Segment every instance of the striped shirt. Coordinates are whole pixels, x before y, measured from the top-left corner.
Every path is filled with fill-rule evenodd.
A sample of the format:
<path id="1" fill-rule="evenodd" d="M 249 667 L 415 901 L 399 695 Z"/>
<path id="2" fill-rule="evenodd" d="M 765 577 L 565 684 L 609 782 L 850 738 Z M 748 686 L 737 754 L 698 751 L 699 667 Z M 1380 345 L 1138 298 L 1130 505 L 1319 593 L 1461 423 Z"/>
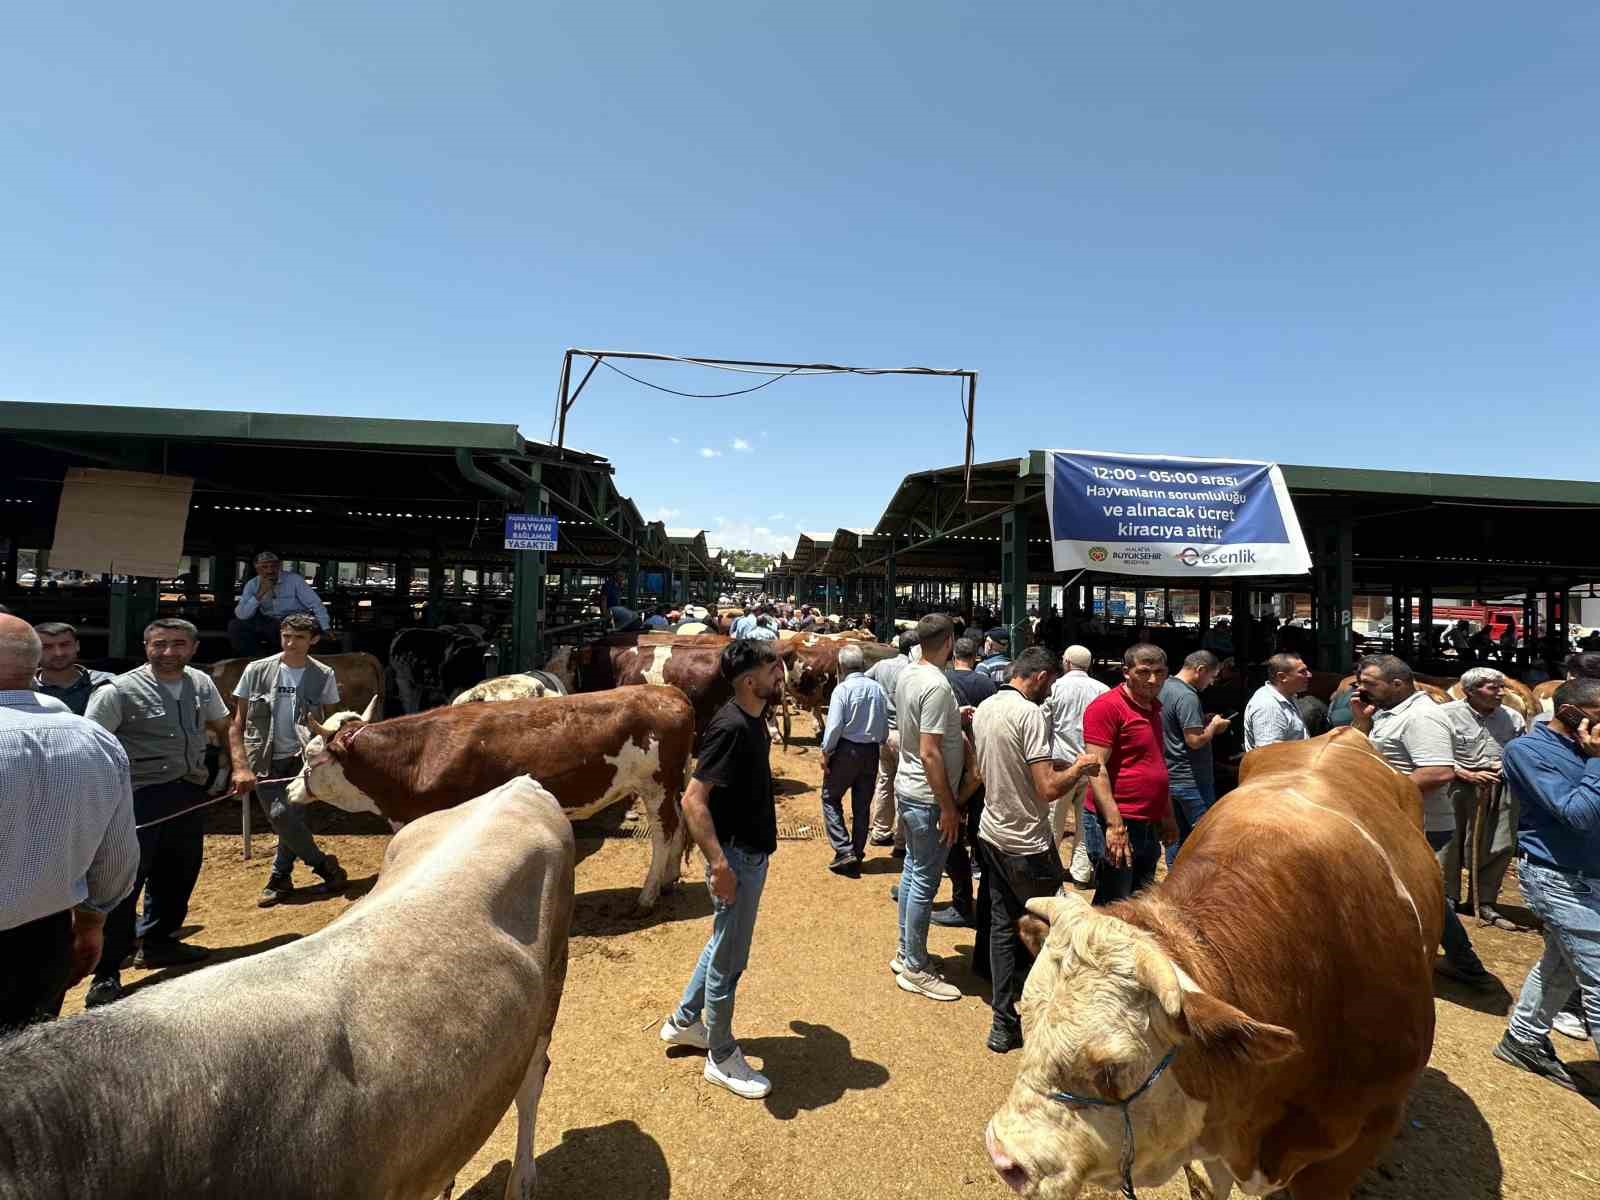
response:
<path id="1" fill-rule="evenodd" d="M 33 691 L 0 690 L 0 930 L 10 929 L 81 905 L 106 914 L 131 892 L 139 859 L 127 756 L 115 737 L 89 720 L 48 708 Z"/>

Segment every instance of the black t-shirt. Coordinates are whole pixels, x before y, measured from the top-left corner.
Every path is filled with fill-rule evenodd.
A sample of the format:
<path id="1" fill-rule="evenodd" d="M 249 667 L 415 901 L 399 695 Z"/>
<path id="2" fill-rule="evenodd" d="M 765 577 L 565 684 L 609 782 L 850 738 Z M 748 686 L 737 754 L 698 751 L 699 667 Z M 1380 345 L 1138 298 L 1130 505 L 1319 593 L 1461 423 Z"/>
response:
<path id="1" fill-rule="evenodd" d="M 971 669 L 952 668 L 947 674 L 959 703 L 963 706 L 975 707 L 996 693 L 998 686 L 990 675 Z"/>
<path id="2" fill-rule="evenodd" d="M 732 699 L 719 709 L 705 730 L 694 778 L 710 785 L 709 807 L 720 844 L 735 843 L 744 850 L 769 854 L 776 851 L 777 831 L 773 783 L 770 766 L 770 738 L 763 719 L 749 716 Z"/>

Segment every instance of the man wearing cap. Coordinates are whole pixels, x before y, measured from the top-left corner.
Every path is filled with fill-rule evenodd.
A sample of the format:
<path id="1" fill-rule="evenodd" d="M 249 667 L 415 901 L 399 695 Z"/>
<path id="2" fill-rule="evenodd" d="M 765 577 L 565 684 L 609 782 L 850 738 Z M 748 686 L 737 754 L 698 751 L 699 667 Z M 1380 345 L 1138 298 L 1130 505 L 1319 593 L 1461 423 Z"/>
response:
<path id="1" fill-rule="evenodd" d="M 228 637 L 235 653 L 242 656 L 252 656 L 277 649 L 280 626 L 283 618 L 294 613 L 308 613 L 314 617 L 322 633 L 329 632 L 331 622 L 324 604 L 302 575 L 283 570 L 281 560 L 276 552 L 265 550 L 256 555 L 254 561 L 256 576 L 244 585 L 232 620 L 228 623 Z"/>
<path id="2" fill-rule="evenodd" d="M 1010 650 L 1010 632 L 1005 626 L 997 626 L 987 631 L 983 650 L 984 656 L 977 666 L 977 670 L 987 675 L 998 685 L 1006 683 L 1011 665 Z"/>

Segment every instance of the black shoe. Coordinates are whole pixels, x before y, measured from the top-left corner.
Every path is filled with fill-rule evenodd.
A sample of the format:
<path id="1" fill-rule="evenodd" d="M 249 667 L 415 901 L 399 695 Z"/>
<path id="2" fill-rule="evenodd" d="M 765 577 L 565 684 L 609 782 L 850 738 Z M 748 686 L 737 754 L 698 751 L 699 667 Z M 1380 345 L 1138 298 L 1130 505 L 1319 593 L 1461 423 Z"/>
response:
<path id="1" fill-rule="evenodd" d="M 348 877 L 335 856 L 328 854 L 320 868 L 314 868 L 314 872 L 324 881 L 313 889 L 317 894 L 334 895 L 341 894 L 348 885 Z"/>
<path id="2" fill-rule="evenodd" d="M 841 875 L 850 875 L 852 867 L 856 868 L 856 874 L 859 875 L 859 866 L 853 855 L 847 852 L 835 857 L 828 867 L 831 872 Z"/>
<path id="3" fill-rule="evenodd" d="M 264 908 L 273 906 L 292 896 L 294 889 L 290 875 L 272 874 L 257 899 L 257 906 Z"/>
<path id="4" fill-rule="evenodd" d="M 1447 958 L 1442 958 L 1435 963 L 1435 969 L 1438 974 L 1479 991 L 1492 991 L 1498 986 L 1498 980 L 1478 962 L 1463 966 L 1452 962 Z"/>
<path id="5" fill-rule="evenodd" d="M 970 916 L 954 905 L 950 905 L 933 911 L 930 915 L 930 923 L 946 927 L 974 928 L 974 922 Z"/>
<path id="6" fill-rule="evenodd" d="M 895 859 L 904 859 L 906 855 L 906 847 L 903 845 L 897 845 L 892 850 L 891 857 Z"/>
<path id="7" fill-rule="evenodd" d="M 873 846 L 891 846 L 895 843 L 892 835 L 875 835 L 869 838 L 869 844 Z"/>
<path id="8" fill-rule="evenodd" d="M 1011 1028 L 997 1024 L 992 1027 L 985 1044 L 990 1051 L 1000 1054 L 1004 1054 L 1023 1047 L 1023 1037 L 1020 1028 Z"/>
<path id="9" fill-rule="evenodd" d="M 1555 1055 L 1553 1046 L 1546 1037 L 1541 1044 L 1529 1044 L 1513 1037 L 1508 1031 L 1493 1050 L 1494 1056 L 1502 1061 L 1533 1074 L 1543 1077 L 1566 1089 L 1583 1094 L 1590 1094 L 1568 1072 L 1563 1064 Z"/>
<path id="10" fill-rule="evenodd" d="M 891 887 L 889 895 L 890 900 L 893 902 L 898 903 L 899 897 L 899 888 L 897 883 Z"/>
<path id="11" fill-rule="evenodd" d="M 137 966 L 144 969 L 194 964 L 206 960 L 212 954 L 209 949 L 168 940 L 152 942 L 147 939 L 136 961 Z"/>
<path id="12" fill-rule="evenodd" d="M 123 996 L 123 990 L 117 976 L 95 979 L 86 993 L 84 1004 L 86 1008 L 95 1008 L 115 1002 Z"/>

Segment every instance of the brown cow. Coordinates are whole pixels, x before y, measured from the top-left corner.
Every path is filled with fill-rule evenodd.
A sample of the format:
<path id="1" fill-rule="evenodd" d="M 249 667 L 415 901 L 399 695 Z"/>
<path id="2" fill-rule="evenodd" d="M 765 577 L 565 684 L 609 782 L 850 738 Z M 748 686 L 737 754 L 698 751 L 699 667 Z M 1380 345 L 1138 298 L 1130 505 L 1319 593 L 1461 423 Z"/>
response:
<path id="1" fill-rule="evenodd" d="M 788 689 L 794 695 L 796 707 L 809 712 L 814 718 L 820 736 L 834 689 L 838 681 L 838 657 L 845 644 L 855 644 L 861 648 L 868 668 L 881 660 L 893 657 L 899 652 L 893 647 L 874 642 L 866 642 L 825 635 L 802 635 L 786 644 L 794 654 L 794 663 L 786 671 Z"/>
<path id="2" fill-rule="evenodd" d="M 1434 1035 L 1433 963 L 1444 911 L 1439 870 L 1422 832 L 1420 792 L 1410 780 L 1391 769 L 1357 730 L 1339 730 L 1313 740 L 1273 744 L 1246 756 L 1241 787 L 1220 801 L 1190 835 L 1165 881 L 1136 899 L 1094 910 L 1075 894 L 1030 900 L 1027 908 L 1051 923 L 1020 1004 L 1026 1047 L 1017 1081 L 986 1131 L 987 1148 L 1002 1179 L 1023 1196 L 1069 1200 L 1087 1185 L 1119 1191 L 1124 1153 L 1130 1154 L 1132 1184 L 1155 1187 L 1189 1166 L 1190 1195 L 1226 1197 L 1235 1183 L 1254 1196 L 1285 1187 L 1296 1200 L 1344 1200 L 1396 1131 L 1411 1087 L 1428 1060 Z M 1131 1121 L 1133 1145 L 1125 1147 L 1124 1112 Z"/>
<path id="3" fill-rule="evenodd" d="M 305 746 L 306 766 L 286 791 L 291 804 L 320 800 L 349 812 L 371 811 L 402 824 L 430 812 L 452 807 L 526 773 L 555 795 L 571 820 L 585 819 L 630 796 L 638 796 L 649 814 L 652 838 L 651 863 L 639 901 L 641 909 L 653 908 L 661 889 L 677 880 L 686 841 L 680 806 L 694 729 L 693 712 L 684 694 L 672 687 L 637 687 L 600 694 L 450 706 L 369 725 L 354 713 L 335 714 Z"/>

